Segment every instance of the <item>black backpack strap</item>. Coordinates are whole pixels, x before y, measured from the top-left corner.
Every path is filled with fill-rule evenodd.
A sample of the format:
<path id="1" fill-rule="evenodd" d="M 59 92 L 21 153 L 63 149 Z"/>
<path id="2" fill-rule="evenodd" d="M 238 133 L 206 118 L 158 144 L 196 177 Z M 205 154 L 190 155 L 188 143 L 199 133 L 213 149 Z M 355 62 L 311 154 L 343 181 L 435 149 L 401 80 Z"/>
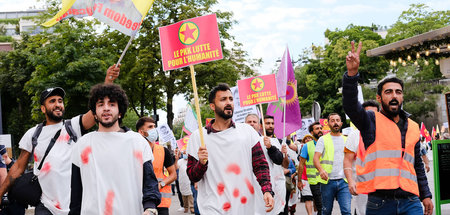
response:
<path id="1" fill-rule="evenodd" d="M 44 125 L 44 123 L 39 123 L 41 124 L 38 124 L 32 137 L 32 148 L 31 155 L 29 159 L 29 160 L 33 159 L 34 155 L 34 150 L 37 145 L 38 142 L 37 141 L 40 134 Z"/>
<path id="2" fill-rule="evenodd" d="M 70 144 L 70 140 L 74 140 L 72 141 L 77 142 L 78 137 L 75 135 L 75 131 L 74 131 L 72 126 L 71 124 L 71 120 L 65 120 L 64 125 L 67 132 L 70 137 L 68 144 Z"/>
<path id="3" fill-rule="evenodd" d="M 56 141 L 59 137 L 61 132 L 61 129 L 57 131 L 55 135 L 51 140 L 48 146 L 44 155 L 44 156 L 40 162 L 40 164 L 38 168 L 39 171 L 41 169 L 45 159 L 50 151 L 51 149 L 54 145 Z"/>

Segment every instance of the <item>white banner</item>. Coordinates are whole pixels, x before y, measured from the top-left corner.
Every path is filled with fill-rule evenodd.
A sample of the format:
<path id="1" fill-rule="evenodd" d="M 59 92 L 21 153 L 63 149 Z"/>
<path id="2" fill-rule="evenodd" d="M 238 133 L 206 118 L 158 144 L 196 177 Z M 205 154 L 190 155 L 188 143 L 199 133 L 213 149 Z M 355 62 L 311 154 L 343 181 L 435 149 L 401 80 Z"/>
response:
<path id="1" fill-rule="evenodd" d="M 232 119 L 234 122 L 245 123 L 245 117 L 249 114 L 256 114 L 261 118 L 257 109 L 256 105 L 251 106 L 243 107 L 240 106 L 239 92 L 237 87 L 235 86 L 236 87 L 232 87 L 231 90 L 233 96 L 234 102 L 234 108 L 233 117 Z"/>
<path id="2" fill-rule="evenodd" d="M 169 142 L 171 143 L 172 150 L 173 150 L 177 147 L 176 138 L 175 138 L 173 133 L 169 126 L 166 124 L 162 124 L 157 127 L 159 136 L 159 143 L 162 144 Z"/>

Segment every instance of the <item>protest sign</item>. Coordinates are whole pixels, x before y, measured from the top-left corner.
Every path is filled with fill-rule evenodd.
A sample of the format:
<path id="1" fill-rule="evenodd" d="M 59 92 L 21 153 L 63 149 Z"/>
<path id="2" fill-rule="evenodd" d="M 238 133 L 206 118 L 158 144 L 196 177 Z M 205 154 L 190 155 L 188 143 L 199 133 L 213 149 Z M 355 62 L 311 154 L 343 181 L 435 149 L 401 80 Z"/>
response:
<path id="1" fill-rule="evenodd" d="M 171 144 L 172 149 L 176 148 L 177 144 L 177 142 L 172 131 L 168 125 L 166 124 L 162 124 L 157 127 L 159 136 L 159 142 L 163 144 L 168 142 L 172 143 Z"/>
<path id="2" fill-rule="evenodd" d="M 242 107 L 264 103 L 268 103 L 278 101 L 277 87 L 276 83 L 275 74 L 269 74 L 271 75 L 266 75 L 249 78 L 237 81 L 239 92 L 240 106 Z"/>
<path id="3" fill-rule="evenodd" d="M 323 135 L 328 134 L 330 132 L 330 128 L 328 124 L 328 120 L 326 119 L 320 119 L 320 123 L 322 126 L 322 131 Z"/>
<path id="4" fill-rule="evenodd" d="M 164 71 L 185 67 L 191 65 L 217 60 L 222 59 L 223 58 L 217 23 L 217 19 L 215 14 L 211 14 L 182 21 L 168 26 L 160 27 L 159 30 L 163 68 Z"/>
<path id="5" fill-rule="evenodd" d="M 310 125 L 314 122 L 314 118 L 310 117 L 312 118 L 302 118 L 302 127 L 298 130 L 296 131 L 297 139 L 301 140 L 305 135 L 310 134 L 309 129 L 308 129 Z"/>
<path id="6" fill-rule="evenodd" d="M 238 87 L 234 86 L 236 87 L 232 87 L 231 90 L 233 97 L 234 105 L 233 118 L 232 118 L 234 122 L 244 123 L 245 121 L 245 117 L 249 114 L 256 114 L 259 116 L 257 109 L 257 108 L 255 105 L 243 107 L 240 106 L 239 92 Z"/>
<path id="7" fill-rule="evenodd" d="M 187 147 L 187 143 L 189 142 L 189 138 L 190 136 L 188 135 L 186 136 L 181 139 L 177 140 L 177 145 L 180 150 L 181 151 L 185 151 Z"/>

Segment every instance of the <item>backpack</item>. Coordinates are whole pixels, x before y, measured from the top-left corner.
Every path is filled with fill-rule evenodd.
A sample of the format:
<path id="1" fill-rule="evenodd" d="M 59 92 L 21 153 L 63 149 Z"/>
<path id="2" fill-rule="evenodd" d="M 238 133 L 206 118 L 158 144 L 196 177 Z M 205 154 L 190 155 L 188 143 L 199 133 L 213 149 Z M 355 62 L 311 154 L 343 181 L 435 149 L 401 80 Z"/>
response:
<path id="1" fill-rule="evenodd" d="M 31 170 L 30 172 L 26 172 L 16 179 L 14 184 L 10 188 L 8 193 L 9 197 L 10 197 L 23 205 L 29 205 L 36 206 L 40 203 L 40 199 L 42 192 L 37 176 Z M 34 150 L 37 145 L 37 140 L 42 130 L 44 123 L 39 123 L 32 137 L 32 150 L 30 158 L 31 159 L 33 158 Z M 40 170 L 45 159 L 48 154 L 56 141 L 60 135 L 61 130 L 62 129 L 58 130 L 47 148 L 38 168 Z M 70 137 L 69 142 L 72 140 L 75 142 L 77 141 L 77 137 L 72 127 L 70 120 L 65 120 L 64 123 L 65 128 Z"/>

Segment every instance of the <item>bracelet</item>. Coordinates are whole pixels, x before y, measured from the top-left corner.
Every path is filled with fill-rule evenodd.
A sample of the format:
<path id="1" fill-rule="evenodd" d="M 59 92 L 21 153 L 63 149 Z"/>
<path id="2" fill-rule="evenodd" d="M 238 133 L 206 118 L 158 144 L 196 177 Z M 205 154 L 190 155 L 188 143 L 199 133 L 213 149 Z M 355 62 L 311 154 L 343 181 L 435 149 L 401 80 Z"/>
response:
<path id="1" fill-rule="evenodd" d="M 344 168 L 344 170 L 352 170 L 352 168 Z"/>

